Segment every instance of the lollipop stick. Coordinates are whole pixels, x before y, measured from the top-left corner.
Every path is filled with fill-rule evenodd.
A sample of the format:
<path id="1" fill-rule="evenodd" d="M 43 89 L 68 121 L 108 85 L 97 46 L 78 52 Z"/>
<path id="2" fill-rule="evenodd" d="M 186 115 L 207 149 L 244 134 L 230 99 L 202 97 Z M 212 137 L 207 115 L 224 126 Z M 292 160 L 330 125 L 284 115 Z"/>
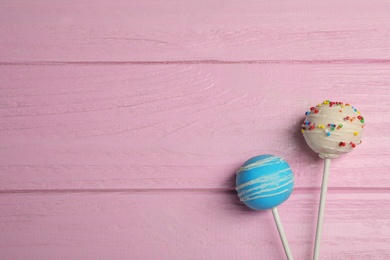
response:
<path id="1" fill-rule="evenodd" d="M 275 222 L 276 223 L 280 238 L 282 242 L 286 256 L 288 260 L 293 260 L 293 257 L 290 249 L 288 243 L 283 227 L 281 222 L 277 208 L 278 207 L 274 207 L 273 209 L 272 207 L 272 211 Z"/>
<path id="2" fill-rule="evenodd" d="M 322 232 L 322 228 L 324 216 L 324 212 L 326 199 L 327 190 L 329 173 L 330 163 L 330 158 L 325 158 L 324 168 L 323 175 L 322 185 L 321 189 L 320 202 L 318 214 L 317 226 L 316 231 L 316 237 L 315 242 L 314 255 L 313 259 L 317 260 L 319 259 L 320 249 L 320 243 Z"/>

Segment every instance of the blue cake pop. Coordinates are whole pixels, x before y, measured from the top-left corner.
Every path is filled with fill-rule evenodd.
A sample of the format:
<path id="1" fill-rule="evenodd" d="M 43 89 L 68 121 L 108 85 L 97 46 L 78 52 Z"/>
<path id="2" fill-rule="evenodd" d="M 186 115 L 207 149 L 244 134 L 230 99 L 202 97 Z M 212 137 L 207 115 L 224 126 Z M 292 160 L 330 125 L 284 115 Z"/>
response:
<path id="1" fill-rule="evenodd" d="M 254 210 L 262 210 L 271 209 L 286 255 L 288 260 L 293 260 L 293 256 L 289 247 L 285 233 L 278 213 L 277 206 L 287 200 L 291 194 L 294 184 L 294 176 L 288 163 L 282 158 L 272 155 L 267 154 L 254 157 L 246 161 L 236 172 L 236 189 L 241 201 Z"/>
<path id="2" fill-rule="evenodd" d="M 288 199 L 293 189 L 294 183 L 294 176 L 290 167 L 284 159 L 273 155 L 265 154 L 267 155 L 259 155 L 248 160 L 236 171 L 236 189 L 241 201 L 254 210 L 260 210 L 273 209 Z"/>

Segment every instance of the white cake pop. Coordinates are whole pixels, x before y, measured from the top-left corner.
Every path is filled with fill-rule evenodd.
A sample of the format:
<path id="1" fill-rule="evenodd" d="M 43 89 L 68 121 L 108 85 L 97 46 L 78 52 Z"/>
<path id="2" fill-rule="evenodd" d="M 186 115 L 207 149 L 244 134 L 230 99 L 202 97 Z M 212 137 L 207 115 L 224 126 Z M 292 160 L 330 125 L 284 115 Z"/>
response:
<path id="1" fill-rule="evenodd" d="M 323 224 L 326 198 L 331 159 L 352 151 L 355 147 L 361 143 L 362 132 L 365 125 L 363 116 L 361 116 L 359 111 L 351 105 L 340 102 L 332 102 L 326 99 L 323 103 L 311 108 L 306 114 L 305 120 L 302 126 L 302 132 L 305 139 L 310 148 L 318 154 L 321 158 L 325 159 L 320 200 L 317 223 L 315 245 L 313 259 L 318 260 L 320 256 L 320 243 L 322 232 L 322 228 Z"/>
<path id="2" fill-rule="evenodd" d="M 302 132 L 305 139 L 310 148 L 317 153 L 319 153 L 320 158 L 335 158 L 342 154 L 348 153 L 361 143 L 362 133 L 365 125 L 363 116 L 361 116 L 359 111 L 351 105 L 340 102 L 332 102 L 327 100 L 322 103 L 310 108 L 306 115 L 305 121 L 302 125 Z"/>

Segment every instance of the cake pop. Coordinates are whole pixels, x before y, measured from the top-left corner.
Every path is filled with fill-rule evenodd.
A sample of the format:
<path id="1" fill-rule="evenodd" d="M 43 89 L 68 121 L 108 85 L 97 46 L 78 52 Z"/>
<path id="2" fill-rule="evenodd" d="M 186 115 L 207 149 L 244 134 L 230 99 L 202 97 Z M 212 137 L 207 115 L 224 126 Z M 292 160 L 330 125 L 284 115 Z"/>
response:
<path id="1" fill-rule="evenodd" d="M 301 130 L 306 141 L 309 146 L 314 152 L 318 153 L 321 158 L 325 159 L 324 166 L 320 200 L 318 215 L 314 253 L 313 260 L 319 260 L 320 243 L 322 232 L 327 189 L 330 165 L 330 160 L 352 151 L 356 146 L 361 144 L 361 139 L 365 124 L 364 118 L 356 108 L 347 103 L 339 102 L 334 102 L 326 100 L 306 112 L 306 117 Z"/>
<path id="2" fill-rule="evenodd" d="M 345 104 L 341 102 L 332 102 L 326 99 L 323 103 L 311 108 L 306 113 L 306 117 L 302 125 L 302 129 L 301 130 L 306 141 L 309 146 L 314 152 L 318 153 L 321 158 L 335 158 L 352 150 L 361 143 L 361 139 L 365 124 L 364 123 L 364 118 L 357 109 L 349 104 Z"/>
<path id="3" fill-rule="evenodd" d="M 254 157 L 246 161 L 236 172 L 236 189 L 242 202 L 252 209 L 257 210 L 262 210 L 271 209 L 278 229 L 279 234 L 283 244 L 287 259 L 292 260 L 293 258 L 280 219 L 277 209 L 277 206 L 287 200 L 291 194 L 294 184 L 294 176 L 288 163 L 283 159 L 279 157 L 267 154 Z"/>

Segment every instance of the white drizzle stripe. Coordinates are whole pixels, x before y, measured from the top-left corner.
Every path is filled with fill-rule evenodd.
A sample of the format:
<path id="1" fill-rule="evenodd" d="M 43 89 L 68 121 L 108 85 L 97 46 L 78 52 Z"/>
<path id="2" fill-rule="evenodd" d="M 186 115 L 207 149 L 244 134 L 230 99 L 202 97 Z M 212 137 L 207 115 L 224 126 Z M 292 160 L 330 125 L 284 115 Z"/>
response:
<path id="1" fill-rule="evenodd" d="M 259 185 L 251 188 L 250 189 L 246 189 L 238 193 L 239 196 L 250 196 L 249 192 L 250 193 L 257 190 L 263 190 L 263 192 L 269 192 L 275 190 L 276 190 L 281 187 L 283 187 L 293 182 L 295 180 L 293 179 L 289 179 L 291 180 L 286 179 L 284 179 L 289 181 L 280 185 L 276 185 L 276 187 L 272 188 L 270 188 L 264 191 L 264 186 L 266 187 L 266 185 Z M 249 195 L 246 195 L 247 194 Z"/>
<path id="2" fill-rule="evenodd" d="M 240 197 L 240 199 L 242 202 L 256 199 L 261 198 L 269 197 L 279 195 L 287 192 L 291 189 L 286 189 L 277 193 L 265 195 L 261 195 L 246 199 L 241 199 Z"/>
<path id="3" fill-rule="evenodd" d="M 248 190 L 244 190 L 243 192 L 239 193 L 239 196 L 242 201 L 242 199 L 246 200 L 250 199 L 252 196 L 256 195 L 260 195 L 264 193 L 266 193 L 277 190 L 290 184 L 294 182 L 294 178 L 290 178 L 289 180 L 281 185 L 276 185 L 276 187 L 274 187 L 266 189 L 267 185 L 266 183 L 262 185 L 257 186 Z M 265 195 L 263 196 L 273 196 L 275 193 L 271 194 Z"/>
<path id="4" fill-rule="evenodd" d="M 341 148 L 335 147 L 325 146 L 324 144 L 323 148 L 333 151 L 336 151 L 341 153 L 345 153 L 349 152 L 352 148 L 347 149 L 347 151 L 345 148 L 339 147 Z"/>
<path id="5" fill-rule="evenodd" d="M 277 180 L 277 177 L 278 179 L 280 173 L 286 172 L 291 170 L 291 168 L 287 168 L 278 171 L 270 175 L 264 176 L 259 177 L 250 181 L 244 183 L 235 187 L 237 191 L 247 186 L 252 185 L 258 183 L 267 182 L 271 182 Z"/>
<path id="6" fill-rule="evenodd" d="M 273 156 L 262 159 L 261 159 L 245 166 L 240 167 L 236 172 L 236 174 L 237 174 L 244 171 L 256 168 L 261 167 L 272 165 L 284 162 L 284 160 L 278 157 Z"/>

